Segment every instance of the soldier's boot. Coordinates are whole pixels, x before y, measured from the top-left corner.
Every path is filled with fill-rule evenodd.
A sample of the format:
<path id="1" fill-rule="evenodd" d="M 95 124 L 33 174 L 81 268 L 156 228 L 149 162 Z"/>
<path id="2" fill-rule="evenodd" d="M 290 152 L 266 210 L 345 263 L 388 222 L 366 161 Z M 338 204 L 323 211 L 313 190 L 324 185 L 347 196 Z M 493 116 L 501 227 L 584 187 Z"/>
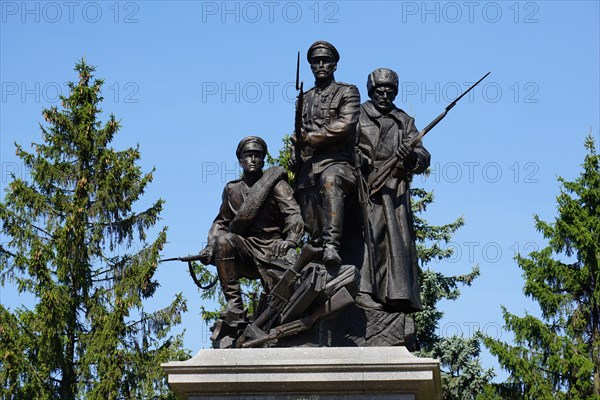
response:
<path id="1" fill-rule="evenodd" d="M 235 258 L 230 258 L 228 259 L 217 259 L 215 262 L 223 294 L 227 303 L 222 313 L 223 317 L 228 320 L 242 319 L 243 309 L 243 303 L 239 278 L 236 268 Z"/>
<path id="2" fill-rule="evenodd" d="M 355 299 L 355 303 L 363 308 L 377 310 L 383 310 L 383 306 L 382 304 L 375 301 L 371 294 L 362 292 L 359 292 Z"/>
<path id="3" fill-rule="evenodd" d="M 324 248 L 323 259 L 323 263 L 328 267 L 339 267 L 342 262 L 339 252 L 343 229 L 344 207 L 344 198 L 335 196 L 327 196 L 322 199 L 323 225 L 323 230 L 322 235 Z"/>
<path id="4" fill-rule="evenodd" d="M 246 326 L 247 322 L 243 306 L 239 277 L 236 270 L 235 259 L 215 259 L 215 263 L 219 277 L 223 294 L 227 302 L 226 306 L 211 329 L 212 333 L 210 340 L 213 342 L 213 347 L 220 348 L 228 348 L 233 347 L 235 340 Z"/>

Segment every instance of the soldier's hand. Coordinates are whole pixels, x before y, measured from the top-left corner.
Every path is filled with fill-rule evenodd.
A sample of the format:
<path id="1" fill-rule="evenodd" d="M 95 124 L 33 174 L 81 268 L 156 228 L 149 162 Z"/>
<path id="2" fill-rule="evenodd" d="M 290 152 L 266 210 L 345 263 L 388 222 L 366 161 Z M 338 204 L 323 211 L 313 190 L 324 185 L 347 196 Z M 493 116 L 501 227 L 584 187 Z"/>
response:
<path id="1" fill-rule="evenodd" d="M 296 152 L 294 150 L 293 148 L 290 154 L 290 158 L 288 168 L 292 171 L 296 171 L 297 167 Z"/>
<path id="2" fill-rule="evenodd" d="M 310 133 L 308 132 L 302 132 L 301 136 L 302 138 L 302 143 L 310 146 Z"/>
<path id="3" fill-rule="evenodd" d="M 403 141 L 396 150 L 397 157 L 402 161 L 403 168 L 409 170 L 413 170 L 416 166 L 418 162 L 418 158 L 417 154 L 412 147 L 408 141 Z"/>
<path id="4" fill-rule="evenodd" d="M 283 240 L 275 245 L 273 253 L 275 257 L 282 257 L 286 255 L 288 250 L 295 247 L 295 244 L 292 242 L 287 240 Z"/>
<path id="5" fill-rule="evenodd" d="M 208 245 L 200 252 L 199 257 L 200 255 L 200 261 L 205 265 L 209 265 L 213 261 L 214 251 L 212 245 Z"/>
<path id="6" fill-rule="evenodd" d="M 415 152 L 408 142 L 402 142 L 402 144 L 401 142 L 396 150 L 396 153 L 400 160 L 403 160 L 411 154 Z"/>
<path id="7" fill-rule="evenodd" d="M 318 143 L 317 135 L 313 132 L 307 132 L 302 134 L 303 142 L 304 143 L 310 147 L 314 148 Z"/>

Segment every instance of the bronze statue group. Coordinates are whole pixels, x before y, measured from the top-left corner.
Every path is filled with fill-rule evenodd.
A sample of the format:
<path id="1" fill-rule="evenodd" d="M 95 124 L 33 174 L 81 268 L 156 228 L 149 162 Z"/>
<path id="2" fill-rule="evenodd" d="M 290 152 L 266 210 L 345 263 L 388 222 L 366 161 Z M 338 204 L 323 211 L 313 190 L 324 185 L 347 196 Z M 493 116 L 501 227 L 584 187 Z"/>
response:
<path id="1" fill-rule="evenodd" d="M 227 183 L 223 191 L 221 206 L 208 235 L 208 243 L 198 257 L 203 263 L 215 265 L 226 304 L 212 330 L 212 345 L 219 348 L 281 346 L 352 346 L 411 345 L 414 327 L 408 314 L 421 310 L 417 259 L 409 190 L 411 176 L 425 171 L 430 163 L 430 155 L 418 139 L 414 119 L 393 104 L 399 88 L 398 76 L 393 70 L 382 68 L 371 72 L 367 79 L 368 100 L 361 104 L 357 86 L 335 81 L 334 76 L 340 56 L 335 46 L 320 40 L 309 48 L 307 55 L 315 80 L 314 87 L 298 96 L 296 129 L 291 139 L 295 149 L 291 159 L 298 183 L 295 191 L 288 185 L 286 172 L 281 166 L 263 170 L 268 145 L 260 137 L 250 136 L 242 139 L 235 152 L 243 170 L 242 178 Z M 250 317 L 244 308 L 240 284 L 240 277 L 262 280 L 263 293 Z"/>

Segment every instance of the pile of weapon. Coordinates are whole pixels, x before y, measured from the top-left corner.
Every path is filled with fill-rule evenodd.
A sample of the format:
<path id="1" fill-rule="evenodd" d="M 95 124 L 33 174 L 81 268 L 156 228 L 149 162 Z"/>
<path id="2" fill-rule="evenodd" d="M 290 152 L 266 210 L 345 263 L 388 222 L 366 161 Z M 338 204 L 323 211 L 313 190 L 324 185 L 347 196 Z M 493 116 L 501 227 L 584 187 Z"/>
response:
<path id="1" fill-rule="evenodd" d="M 357 273 L 356 267 L 348 266 L 341 266 L 333 275 L 323 265 L 312 262 L 322 257 L 323 248 L 316 248 L 310 245 L 305 245 L 302 249 L 298 259 L 291 268 L 287 269 L 279 281 L 268 294 L 265 306 L 258 310 L 257 317 L 253 323 L 249 324 L 237 342 L 237 347 L 260 347 L 270 342 L 308 330 L 318 320 L 323 317 L 334 313 L 353 303 L 353 298 L 350 292 L 354 289 Z"/>
<path id="2" fill-rule="evenodd" d="M 315 262 L 321 260 L 323 248 L 316 248 L 310 245 L 304 245 L 296 262 L 287 269 L 265 298 L 257 307 L 254 320 L 246 326 L 242 334 L 235 343 L 235 347 L 244 348 L 265 346 L 279 339 L 305 331 L 311 328 L 317 320 L 337 312 L 355 302 L 351 293 L 355 291 L 358 274 L 358 270 L 354 266 L 344 265 L 335 271 L 328 271 L 322 264 Z M 191 276 L 199 287 L 203 287 L 193 272 L 192 262 L 199 260 L 198 255 L 160 260 L 164 261 L 184 261 L 189 263 Z M 213 281 L 209 286 L 215 285 Z"/>

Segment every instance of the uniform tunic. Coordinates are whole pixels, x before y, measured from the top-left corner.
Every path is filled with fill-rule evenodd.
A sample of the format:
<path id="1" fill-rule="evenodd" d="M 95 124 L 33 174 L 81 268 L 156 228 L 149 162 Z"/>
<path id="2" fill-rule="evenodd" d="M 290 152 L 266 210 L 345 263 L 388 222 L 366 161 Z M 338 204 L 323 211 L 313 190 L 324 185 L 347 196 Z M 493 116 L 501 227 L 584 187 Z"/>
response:
<path id="1" fill-rule="evenodd" d="M 324 87 L 314 87 L 305 93 L 302 116 L 301 168 L 298 177 L 298 196 L 307 231 L 314 243 L 331 241 L 337 244 L 342 241 L 342 235 L 346 236 L 342 229 L 343 224 L 324 214 L 344 210 L 347 196 L 355 193 L 356 181 L 352 167 L 354 160 L 354 149 L 356 142 L 356 129 L 360 108 L 360 96 L 357 88 L 353 85 L 333 81 Z M 324 198 L 331 199 L 340 199 L 335 206 L 336 210 L 327 210 L 333 206 L 331 201 L 323 202 Z M 343 251 L 342 259 L 349 264 L 351 256 Z M 344 218 L 345 213 L 341 213 L 340 218 Z"/>
<path id="2" fill-rule="evenodd" d="M 356 126 L 359 117 L 360 97 L 358 90 L 355 86 L 333 81 L 323 89 L 315 87 L 305 92 L 302 117 L 302 133 L 309 136 L 303 141 L 302 152 L 302 168 L 299 175 L 298 188 L 306 188 L 315 185 L 315 175 L 322 173 L 329 166 L 335 164 L 351 165 L 353 161 L 353 148 L 356 143 Z"/>
<path id="3" fill-rule="evenodd" d="M 218 236 L 229 235 L 235 244 L 234 254 L 215 254 L 215 258 L 235 258 L 240 261 L 239 272 L 244 276 L 250 278 L 258 278 L 256 265 L 261 263 L 268 264 L 271 260 L 274 246 L 283 240 L 288 240 L 298 245 L 303 234 L 303 222 L 301 217 L 299 205 L 294 198 L 292 189 L 286 181 L 280 180 L 274 184 L 256 216 L 245 232 L 235 233 L 230 232 L 230 225 L 254 186 L 260 185 L 260 181 L 250 187 L 241 178 L 227 183 L 222 194 L 222 203 L 219 211 L 209 231 L 208 244 L 213 246 Z"/>

